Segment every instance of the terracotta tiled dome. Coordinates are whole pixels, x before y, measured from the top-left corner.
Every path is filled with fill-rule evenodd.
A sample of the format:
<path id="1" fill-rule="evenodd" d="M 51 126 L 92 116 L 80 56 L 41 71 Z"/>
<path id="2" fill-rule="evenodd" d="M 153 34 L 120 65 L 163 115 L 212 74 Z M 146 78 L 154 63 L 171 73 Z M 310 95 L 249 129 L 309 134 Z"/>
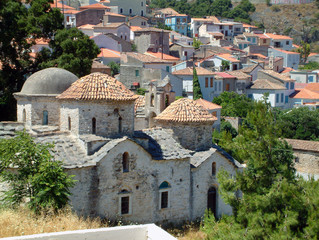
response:
<path id="1" fill-rule="evenodd" d="M 199 122 L 206 123 L 212 123 L 218 119 L 211 114 L 198 103 L 191 99 L 185 98 L 181 99 L 175 101 L 165 109 L 162 113 L 158 115 L 155 119 L 159 121 L 165 121 L 185 123 L 195 123 Z"/>
<path id="2" fill-rule="evenodd" d="M 90 100 L 102 100 L 125 101 L 133 101 L 138 98 L 135 94 L 128 89 L 120 82 L 114 78 L 106 74 L 98 73 L 93 73 L 79 79 L 75 82 L 65 91 L 56 98 L 63 99 Z"/>

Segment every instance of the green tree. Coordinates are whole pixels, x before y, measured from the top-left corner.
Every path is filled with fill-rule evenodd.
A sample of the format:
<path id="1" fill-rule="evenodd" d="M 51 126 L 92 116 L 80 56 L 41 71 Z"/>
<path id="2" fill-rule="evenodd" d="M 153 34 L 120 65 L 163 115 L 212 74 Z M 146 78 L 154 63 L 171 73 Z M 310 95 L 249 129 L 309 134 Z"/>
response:
<path id="1" fill-rule="evenodd" d="M 66 173 L 63 170 L 61 161 L 55 161 L 51 153 L 53 146 L 48 144 L 35 143 L 31 136 L 24 132 L 20 132 L 17 137 L 8 139 L 2 139 L 0 142 L 0 175 L 2 180 L 8 182 L 10 186 L 10 190 L 6 191 L 2 200 L 6 204 L 13 206 L 17 206 L 24 200 L 27 198 L 29 199 L 28 205 L 31 209 L 39 211 L 39 210 L 52 208 L 56 210 L 62 208 L 67 204 L 70 193 L 69 188 L 74 186 L 75 181 Z"/>
<path id="2" fill-rule="evenodd" d="M 40 64 L 41 67 L 44 68 L 56 66 L 67 70 L 71 72 L 80 77 L 87 75 L 91 72 L 91 68 L 93 60 L 98 54 L 100 50 L 93 41 L 86 35 L 75 27 L 70 29 L 66 29 L 58 30 L 56 34 L 54 40 L 51 40 L 49 45 L 52 49 L 52 53 L 46 62 Z M 43 55 L 47 55 L 47 50 L 44 50 L 40 53 Z"/>
<path id="3" fill-rule="evenodd" d="M 198 39 L 194 37 L 193 40 L 193 46 L 195 49 L 199 49 L 200 47 L 200 45 L 202 45 L 201 41 Z"/>
<path id="4" fill-rule="evenodd" d="M 238 172 L 235 179 L 230 177 L 226 171 L 220 171 L 218 174 L 218 180 L 220 184 L 220 192 L 225 202 L 231 205 L 235 216 L 227 217 L 223 217 L 219 223 L 207 216 L 205 220 L 209 224 L 205 224 L 203 229 L 209 234 L 208 239 L 304 239 L 305 233 L 312 236 L 316 236 L 319 232 L 318 228 L 312 225 L 310 230 L 306 230 L 309 222 L 318 219 L 318 209 L 314 210 L 312 207 L 317 203 L 319 199 L 318 189 L 314 189 L 310 190 L 303 181 L 296 178 L 293 160 L 294 159 L 291 147 L 284 141 L 279 139 L 280 133 L 280 129 L 277 125 L 269 105 L 265 100 L 262 102 L 255 102 L 253 111 L 249 112 L 246 119 L 247 121 L 239 131 L 239 135 L 233 140 L 232 147 L 237 153 L 237 158 L 246 163 L 246 167 L 242 172 Z M 316 186 L 319 183 L 310 183 Z M 315 211 L 315 213 L 310 213 L 310 211 Z"/>
<path id="5" fill-rule="evenodd" d="M 307 43 L 303 41 L 301 41 L 301 45 L 297 50 L 298 53 L 300 53 L 301 61 L 305 63 L 306 63 L 308 57 L 310 53 L 310 44 Z"/>
<path id="6" fill-rule="evenodd" d="M 304 65 L 305 66 L 300 66 L 299 69 L 302 70 L 314 70 L 319 69 L 319 64 L 318 62 L 314 62 L 310 61 L 310 62 Z"/>
<path id="7" fill-rule="evenodd" d="M 222 116 L 237 117 L 245 118 L 247 116 L 248 112 L 252 110 L 253 108 L 253 101 L 249 98 L 248 98 L 244 95 L 240 95 L 234 92 L 223 92 L 223 93 L 219 95 L 220 96 L 214 98 L 212 102 L 214 103 L 222 106 L 221 114 Z"/>
<path id="8" fill-rule="evenodd" d="M 218 16 L 227 17 L 232 6 L 232 4 L 230 0 L 214 0 L 211 6 L 212 10 L 212 14 L 216 16 Z"/>
<path id="9" fill-rule="evenodd" d="M 196 100 L 202 98 L 203 98 L 199 82 L 197 72 L 195 66 L 193 68 L 193 99 Z"/>
<path id="10" fill-rule="evenodd" d="M 301 107 L 299 108 L 295 108 L 287 111 L 279 112 L 276 118 L 279 126 L 282 130 L 282 136 L 285 138 L 297 139 L 306 140 L 310 140 L 319 141 L 319 109 L 315 110 L 311 110 L 306 107 Z"/>
<path id="11" fill-rule="evenodd" d="M 147 89 L 142 88 L 138 88 L 137 91 L 138 96 L 139 95 L 143 95 L 144 97 L 146 90 Z"/>
<path id="12" fill-rule="evenodd" d="M 225 71 L 230 69 L 230 65 L 229 61 L 223 60 L 222 61 L 222 71 Z"/>
<path id="13" fill-rule="evenodd" d="M 111 73 L 112 77 L 113 77 L 120 72 L 120 64 L 117 63 L 113 61 L 111 61 L 108 65 L 111 69 Z"/>

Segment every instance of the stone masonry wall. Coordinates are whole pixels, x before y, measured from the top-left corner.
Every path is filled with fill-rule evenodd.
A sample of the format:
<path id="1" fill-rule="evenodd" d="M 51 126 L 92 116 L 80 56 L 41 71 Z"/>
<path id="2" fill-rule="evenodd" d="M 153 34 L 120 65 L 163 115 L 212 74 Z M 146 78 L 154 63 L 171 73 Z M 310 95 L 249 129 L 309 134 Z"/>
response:
<path id="1" fill-rule="evenodd" d="M 92 134 L 92 119 L 95 118 L 96 120 L 96 134 L 102 136 L 111 137 L 119 134 L 119 117 L 123 118 L 121 122 L 122 128 L 121 134 L 126 134 L 131 135 L 134 130 L 134 101 L 105 101 L 101 102 L 83 101 L 64 101 L 61 105 L 62 109 L 61 112 L 61 130 L 67 128 L 68 124 L 68 117 L 71 116 L 71 121 L 75 123 L 75 129 L 71 131 L 76 134 Z"/>
<path id="2" fill-rule="evenodd" d="M 204 162 L 199 166 L 191 170 L 192 176 L 192 187 L 193 191 L 191 196 L 193 209 L 192 214 L 192 220 L 198 219 L 203 216 L 207 207 L 207 203 L 208 191 L 210 187 L 215 187 L 218 192 L 219 184 L 217 178 L 218 170 L 225 169 L 231 176 L 235 176 L 236 170 L 233 164 L 219 153 L 215 152 Z M 220 216 L 223 214 L 232 215 L 232 210 L 230 206 L 225 204 L 219 193 L 217 193 L 217 200 L 216 207 L 217 211 L 216 215 Z M 214 161 L 216 164 L 216 175 L 212 176 L 212 164 Z"/>
<path id="3" fill-rule="evenodd" d="M 294 155 L 296 158 L 295 163 L 295 167 L 298 172 L 308 173 L 313 174 L 319 174 L 319 153 L 302 151 L 298 151 L 294 150 Z"/>
<path id="4" fill-rule="evenodd" d="M 183 147 L 188 149 L 195 150 L 201 150 L 206 149 L 210 147 L 212 143 L 212 124 L 208 124 L 204 125 L 203 123 L 192 123 L 188 124 L 164 122 L 159 121 L 155 124 L 164 128 L 168 128 L 173 130 L 175 135 L 177 139 Z"/>
<path id="5" fill-rule="evenodd" d="M 72 190 L 72 195 L 71 199 L 73 208 L 79 213 L 87 215 L 97 215 L 112 220 L 117 220 L 121 219 L 126 222 L 176 222 L 189 219 L 190 210 L 189 205 L 190 180 L 189 163 L 189 159 L 183 160 L 157 161 L 152 159 L 150 155 L 137 144 L 130 140 L 126 140 L 113 147 L 103 159 L 94 167 L 68 171 L 76 176 L 78 181 Z M 162 209 L 159 208 L 159 186 L 163 181 L 167 181 L 171 186 L 168 190 L 170 195 L 169 200 L 170 208 Z M 123 194 L 130 197 L 130 214 L 120 215 L 120 200 Z M 125 152 L 129 153 L 129 172 L 123 172 L 122 163 L 122 159 Z M 123 189 L 128 192 L 122 193 Z"/>

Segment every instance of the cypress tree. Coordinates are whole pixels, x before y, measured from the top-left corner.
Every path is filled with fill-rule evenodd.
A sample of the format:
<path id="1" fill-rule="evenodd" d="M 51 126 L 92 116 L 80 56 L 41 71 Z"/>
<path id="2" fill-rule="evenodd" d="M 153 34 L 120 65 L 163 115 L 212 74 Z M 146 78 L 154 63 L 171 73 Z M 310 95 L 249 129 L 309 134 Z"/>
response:
<path id="1" fill-rule="evenodd" d="M 196 100 L 202 98 L 203 98 L 199 82 L 197 72 L 195 66 L 193 68 L 193 99 Z"/>

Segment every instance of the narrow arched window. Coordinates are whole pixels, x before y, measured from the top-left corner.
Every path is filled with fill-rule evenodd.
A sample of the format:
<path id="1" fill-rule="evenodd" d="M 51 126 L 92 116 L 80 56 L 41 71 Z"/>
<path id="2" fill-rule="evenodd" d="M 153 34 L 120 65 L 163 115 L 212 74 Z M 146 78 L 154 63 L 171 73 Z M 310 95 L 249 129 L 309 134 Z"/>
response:
<path id="1" fill-rule="evenodd" d="M 152 107 L 154 107 L 154 94 L 153 93 L 151 94 L 150 105 Z"/>
<path id="2" fill-rule="evenodd" d="M 68 117 L 68 130 L 71 131 L 71 119 L 72 118 Z"/>
<path id="3" fill-rule="evenodd" d="M 92 134 L 96 134 L 96 118 L 92 118 Z"/>
<path id="4" fill-rule="evenodd" d="M 22 121 L 25 122 L 26 122 L 26 111 L 27 110 L 23 109 L 23 115 L 22 113 L 23 117 L 22 115 Z"/>
<path id="5" fill-rule="evenodd" d="M 159 187 L 160 197 L 159 201 L 160 199 L 159 205 L 161 210 L 162 209 L 168 208 L 170 207 L 169 204 L 169 190 L 171 186 L 170 185 L 168 182 L 164 181 L 164 183 L 163 181 Z"/>
<path id="6" fill-rule="evenodd" d="M 48 125 L 48 111 L 44 110 L 43 113 L 43 119 L 42 124 L 44 125 Z"/>
<path id="7" fill-rule="evenodd" d="M 215 176 L 216 174 L 216 162 L 213 162 L 212 165 L 212 176 Z"/>
<path id="8" fill-rule="evenodd" d="M 129 172 L 129 155 L 126 151 L 124 154 L 123 152 L 122 161 L 123 172 Z"/>
<path id="9" fill-rule="evenodd" d="M 169 106 L 169 97 L 167 94 L 165 97 L 165 108 Z"/>
<path id="10" fill-rule="evenodd" d="M 122 133 L 122 119 L 120 116 L 118 119 L 118 132 L 121 133 Z"/>

